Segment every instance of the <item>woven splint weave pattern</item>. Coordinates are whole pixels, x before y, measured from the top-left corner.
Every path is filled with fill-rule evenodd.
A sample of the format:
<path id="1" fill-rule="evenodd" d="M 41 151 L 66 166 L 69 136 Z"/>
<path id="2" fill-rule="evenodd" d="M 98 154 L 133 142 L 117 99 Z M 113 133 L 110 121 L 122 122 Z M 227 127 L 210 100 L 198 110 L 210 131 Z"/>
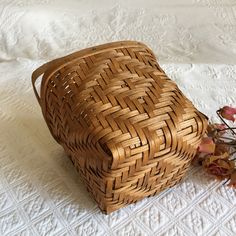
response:
<path id="1" fill-rule="evenodd" d="M 50 62 L 37 69 L 32 76 L 33 85 L 39 76 L 43 74 L 41 85 L 40 98 L 34 86 L 35 93 L 41 106 L 44 117 L 53 136 L 64 148 L 81 175 L 88 189 L 92 194 L 102 211 L 109 213 L 131 203 L 138 201 L 145 197 L 154 195 L 165 189 L 174 185 L 179 182 L 187 170 L 195 153 L 203 134 L 206 130 L 207 120 L 182 93 L 174 82 L 169 79 L 159 65 L 152 51 L 142 43 L 127 41 L 122 41 L 103 45 L 83 50 Z"/>

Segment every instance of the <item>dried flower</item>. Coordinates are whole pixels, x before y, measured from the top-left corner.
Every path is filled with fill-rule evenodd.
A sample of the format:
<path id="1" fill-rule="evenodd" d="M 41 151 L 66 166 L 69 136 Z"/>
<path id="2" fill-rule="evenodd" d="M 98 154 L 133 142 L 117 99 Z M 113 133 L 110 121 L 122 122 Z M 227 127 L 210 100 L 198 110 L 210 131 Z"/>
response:
<path id="1" fill-rule="evenodd" d="M 226 127 L 226 125 L 225 124 L 221 124 L 215 123 L 213 124 L 209 124 L 207 128 L 208 133 L 209 132 L 217 130 L 215 131 L 221 131 L 225 129 Z"/>
<path id="2" fill-rule="evenodd" d="M 219 155 L 221 155 L 225 153 L 229 153 L 230 149 L 230 146 L 225 144 L 217 144 L 215 150 L 214 154 L 218 156 Z"/>
<path id="3" fill-rule="evenodd" d="M 229 186 L 236 188 L 236 169 L 235 162 L 236 158 L 234 156 L 236 153 L 236 135 L 235 128 L 229 126 L 229 125 L 224 119 L 231 121 L 235 121 L 236 109 L 228 106 L 225 106 L 216 112 L 223 124 L 209 124 L 207 131 L 207 135 L 203 138 L 201 143 L 198 148 L 198 151 L 194 159 L 194 163 L 198 163 L 198 164 L 203 166 L 206 171 L 220 180 L 226 180 L 227 183 L 229 181 L 228 187 Z"/>
<path id="4" fill-rule="evenodd" d="M 236 115 L 236 108 L 234 108 L 227 106 L 225 106 L 219 110 L 220 115 L 224 118 L 226 119 L 234 122 L 236 119 L 234 116 Z"/>
<path id="5" fill-rule="evenodd" d="M 225 153 L 223 155 L 215 156 L 212 155 L 207 157 L 203 162 L 203 165 L 206 170 L 209 174 L 215 175 L 217 178 L 222 180 L 226 178 L 229 178 L 232 173 L 234 169 L 234 162 L 227 159 L 229 154 Z"/>
<path id="6" fill-rule="evenodd" d="M 207 133 L 208 137 L 214 137 L 212 138 L 223 135 L 225 133 L 225 129 L 228 127 L 224 124 L 219 124 L 215 123 L 217 124 L 209 124 L 207 128 Z"/>
<path id="7" fill-rule="evenodd" d="M 224 130 L 226 127 L 226 125 L 224 124 L 215 124 L 216 129 L 220 131 Z"/>
<path id="8" fill-rule="evenodd" d="M 215 144 L 212 138 L 210 137 L 204 137 L 202 140 L 201 144 L 199 146 L 198 151 L 202 153 L 214 153 L 215 149 Z"/>

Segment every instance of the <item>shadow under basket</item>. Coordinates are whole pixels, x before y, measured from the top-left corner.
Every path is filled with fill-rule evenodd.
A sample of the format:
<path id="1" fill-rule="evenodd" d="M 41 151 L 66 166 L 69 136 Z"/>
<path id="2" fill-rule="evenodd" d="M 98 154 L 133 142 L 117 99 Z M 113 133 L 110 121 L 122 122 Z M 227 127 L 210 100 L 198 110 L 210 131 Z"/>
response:
<path id="1" fill-rule="evenodd" d="M 144 44 L 133 41 L 121 41 L 102 45 L 82 50 L 61 58 L 54 60 L 43 65 L 33 72 L 32 81 L 35 94 L 42 109 L 43 115 L 52 135 L 58 143 L 62 145 L 81 175 L 89 191 L 103 212 L 108 213 L 149 196 L 153 196 L 161 191 L 178 183 L 186 172 L 196 152 L 198 146 L 207 126 L 207 118 L 195 108 L 179 89 L 175 83 L 171 81 L 160 67 L 152 51 Z M 35 81 L 42 75 L 40 97 L 35 87 Z"/>

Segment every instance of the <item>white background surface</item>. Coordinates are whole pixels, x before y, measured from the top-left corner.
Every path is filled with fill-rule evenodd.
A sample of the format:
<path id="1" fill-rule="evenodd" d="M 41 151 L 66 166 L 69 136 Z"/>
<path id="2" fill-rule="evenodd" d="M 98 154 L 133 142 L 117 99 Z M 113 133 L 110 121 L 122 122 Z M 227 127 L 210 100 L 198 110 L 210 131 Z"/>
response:
<path id="1" fill-rule="evenodd" d="M 62 55 L 93 45 L 123 39 L 133 39 L 145 42 L 153 49 L 167 73 L 179 86 L 195 106 L 215 121 L 215 110 L 224 105 L 236 105 L 236 6 L 234 0 L 144 0 L 109 1 L 61 0 L 0 0 L 0 235 L 116 235 L 189 235 L 236 235 L 236 191 L 213 180 L 198 169 L 193 168 L 181 184 L 154 197 L 147 199 L 106 216 L 101 213 L 85 189 L 73 167 L 61 148 L 51 137 L 42 117 L 40 109 L 33 94 L 30 79 L 32 71 L 44 62 Z"/>

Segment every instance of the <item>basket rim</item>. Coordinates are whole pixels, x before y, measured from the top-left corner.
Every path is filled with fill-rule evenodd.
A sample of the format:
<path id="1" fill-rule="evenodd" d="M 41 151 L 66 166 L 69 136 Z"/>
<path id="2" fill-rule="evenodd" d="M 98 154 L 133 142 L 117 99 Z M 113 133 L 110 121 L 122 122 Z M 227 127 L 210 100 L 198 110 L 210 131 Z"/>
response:
<path id="1" fill-rule="evenodd" d="M 55 60 L 66 60 L 63 62 L 67 62 L 66 58 L 67 59 L 69 58 L 71 59 L 67 61 L 71 61 L 71 60 L 80 58 L 85 56 L 89 56 L 93 55 L 98 54 L 104 51 L 114 49 L 126 47 L 137 47 L 141 46 L 148 47 L 144 43 L 136 41 L 130 40 L 125 40 L 123 41 L 116 41 L 108 43 L 102 44 L 97 45 L 82 49 L 57 59 Z"/>
<path id="2" fill-rule="evenodd" d="M 128 40 L 124 40 L 126 41 L 118 41 L 102 44 L 99 45 L 86 48 L 80 50 L 67 55 L 53 60 L 45 64 L 47 64 L 47 68 L 45 71 L 45 77 L 51 76 L 54 73 L 58 70 L 61 69 L 61 66 L 66 66 L 71 63 L 75 60 L 93 55 L 94 55 L 107 51 L 114 49 L 132 47 L 139 47 L 141 46 L 150 49 L 148 46 L 143 43 L 136 41 Z"/>
<path id="3" fill-rule="evenodd" d="M 43 76 L 41 82 L 40 94 L 41 100 L 41 107 L 43 111 L 45 106 L 46 101 L 45 100 L 45 96 L 47 84 L 53 74 L 57 72 L 57 71 L 79 59 L 87 57 L 115 49 L 123 48 L 136 47 L 142 47 L 146 48 L 150 50 L 148 46 L 141 42 L 129 40 L 124 40 L 126 41 L 117 41 L 98 45 L 83 49 L 67 55 L 63 57 L 58 58 L 54 60 L 50 61 L 42 66 L 44 69 Z"/>

